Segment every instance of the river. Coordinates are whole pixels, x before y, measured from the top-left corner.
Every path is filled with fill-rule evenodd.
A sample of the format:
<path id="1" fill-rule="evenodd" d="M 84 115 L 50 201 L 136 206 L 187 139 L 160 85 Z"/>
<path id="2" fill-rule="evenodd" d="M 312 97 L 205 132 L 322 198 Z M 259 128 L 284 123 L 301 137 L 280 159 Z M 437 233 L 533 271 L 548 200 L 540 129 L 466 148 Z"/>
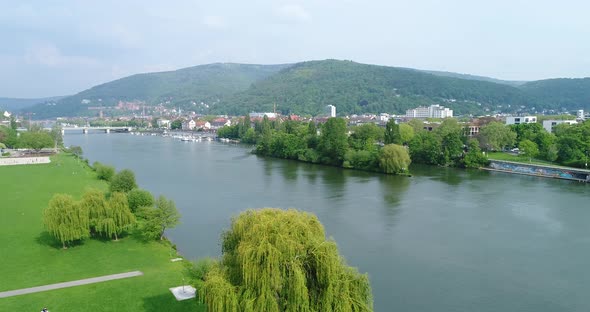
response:
<path id="1" fill-rule="evenodd" d="M 80 145 L 87 159 L 135 171 L 139 185 L 157 195 L 161 194 L 173 199 L 182 215 L 182 223 L 166 234 L 188 259 L 220 255 L 220 234 L 229 226 L 231 217 L 248 208 L 270 207 L 295 208 L 315 213 L 325 227 L 327 235 L 334 238 L 348 263 L 369 275 L 373 291 L 376 311 L 532 311 L 590 311 L 590 272 L 587 268 L 590 261 L 590 184 L 473 170 L 412 166 L 413 177 L 398 177 L 276 159 L 261 158 L 249 153 L 251 149 L 243 146 L 213 142 L 183 142 L 169 138 L 123 134 L 90 133 L 85 135 L 68 133 L 64 137 L 65 145 Z"/>

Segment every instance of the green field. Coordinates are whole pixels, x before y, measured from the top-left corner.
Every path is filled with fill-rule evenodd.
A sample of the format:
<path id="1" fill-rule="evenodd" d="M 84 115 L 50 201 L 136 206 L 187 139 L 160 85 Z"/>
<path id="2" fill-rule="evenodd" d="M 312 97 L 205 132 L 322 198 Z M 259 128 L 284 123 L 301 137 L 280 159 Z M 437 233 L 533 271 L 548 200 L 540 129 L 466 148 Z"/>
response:
<path id="1" fill-rule="evenodd" d="M 501 152 L 489 152 L 487 155 L 490 160 L 500 160 L 516 162 L 530 164 L 545 165 L 554 166 L 558 167 L 559 166 L 551 162 L 537 159 L 533 159 L 530 161 L 528 157 L 525 157 L 509 153 Z"/>
<path id="2" fill-rule="evenodd" d="M 88 239 L 81 244 L 65 250 L 47 234 L 42 223 L 42 213 L 53 193 L 67 193 L 79 198 L 86 189 L 91 187 L 106 190 L 108 185 L 96 179 L 95 173 L 71 156 L 55 156 L 50 165 L 6 166 L 0 167 L 0 247 L 0 292 L 99 276 L 138 270 L 143 272 L 144 276 L 0 299 L 0 311 L 39 311 L 45 305 L 51 312 L 64 311 L 205 311 L 193 300 L 177 302 L 167 288 L 183 285 L 183 268 L 181 262 L 170 262 L 170 258 L 177 255 L 167 244 L 156 242 L 145 243 L 132 237 L 126 237 L 116 241 Z"/>

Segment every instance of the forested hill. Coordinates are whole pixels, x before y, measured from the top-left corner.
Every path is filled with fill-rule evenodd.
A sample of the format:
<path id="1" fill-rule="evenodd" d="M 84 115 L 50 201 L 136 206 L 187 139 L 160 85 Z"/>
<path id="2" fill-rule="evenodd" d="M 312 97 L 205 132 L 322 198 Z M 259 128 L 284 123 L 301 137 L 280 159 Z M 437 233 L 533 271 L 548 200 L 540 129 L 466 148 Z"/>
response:
<path id="1" fill-rule="evenodd" d="M 590 78 L 579 78 L 573 79 L 562 78 L 558 79 L 549 79 L 529 82 L 519 87 L 530 96 L 534 98 L 546 108 L 563 107 L 572 110 L 583 109 L 590 110 Z"/>
<path id="2" fill-rule="evenodd" d="M 512 107 L 529 106 L 533 104 L 530 98 L 519 89 L 511 86 L 483 81 L 438 76 L 417 70 L 391 67 L 361 64 L 349 61 L 326 60 L 299 63 L 284 69 L 278 73 L 254 84 L 247 90 L 236 94 L 213 107 L 213 112 L 233 114 L 242 114 L 252 111 L 272 111 L 273 104 L 277 103 L 277 109 L 283 113 L 314 114 L 321 113 L 326 105 L 335 105 L 339 113 L 389 112 L 402 113 L 409 108 L 436 103 L 451 107 L 458 113 L 482 113 L 487 107 L 491 112 L 499 107 Z"/>
<path id="3" fill-rule="evenodd" d="M 511 86 L 520 86 L 526 83 L 528 81 L 522 81 L 502 80 L 489 77 L 475 75 L 456 73 L 451 72 L 441 71 L 421 70 L 421 71 L 435 75 L 440 76 L 456 78 L 471 80 L 477 80 L 497 83 L 499 84 L 503 84 Z"/>
<path id="4" fill-rule="evenodd" d="M 326 105 L 336 105 L 338 115 L 383 112 L 403 114 L 407 109 L 422 105 L 439 104 L 452 108 L 456 114 L 488 114 L 496 112 L 521 112 L 532 113 L 536 111 L 551 110 L 558 112 L 590 108 L 590 78 L 580 79 L 553 79 L 523 83 L 495 80 L 491 78 L 458 74 L 362 64 L 349 61 L 324 60 L 285 65 L 253 65 L 218 63 L 198 66 L 167 72 L 139 74 L 100 85 L 61 100 L 54 104 L 37 105 L 32 110 L 37 118 L 97 114 L 88 107 L 112 107 L 120 101 L 139 101 L 149 106 L 163 105 L 206 114 L 222 114 L 239 115 L 254 111 L 271 111 L 276 103 L 277 110 L 285 114 L 289 113 L 318 115 L 323 113 Z"/>
<path id="5" fill-rule="evenodd" d="M 216 63 L 180 69 L 175 71 L 139 74 L 131 76 L 96 86 L 72 96 L 64 98 L 55 105 L 38 105 L 32 109 L 36 114 L 37 118 L 64 116 L 88 115 L 88 107 L 102 106 L 106 107 L 115 105 L 120 101 L 141 101 L 152 106 L 168 102 L 172 106 L 197 110 L 206 110 L 206 106 L 200 106 L 201 101 L 208 105 L 224 99 L 229 95 L 246 89 L 254 82 L 265 78 L 290 65 L 253 65 L 226 63 Z M 193 106 L 192 102 L 199 103 Z"/>

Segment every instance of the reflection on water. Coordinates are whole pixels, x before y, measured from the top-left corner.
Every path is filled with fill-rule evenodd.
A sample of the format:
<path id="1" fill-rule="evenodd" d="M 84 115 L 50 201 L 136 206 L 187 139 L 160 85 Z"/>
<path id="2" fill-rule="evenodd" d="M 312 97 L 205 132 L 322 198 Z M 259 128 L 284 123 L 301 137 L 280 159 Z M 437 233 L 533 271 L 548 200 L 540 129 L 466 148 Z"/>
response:
<path id="1" fill-rule="evenodd" d="M 590 210 L 588 204 L 590 185 L 562 181 L 473 170 L 412 166 L 413 177 L 392 176 L 254 156 L 249 148 L 213 142 L 181 142 L 163 138 L 112 134 L 68 135 L 64 137 L 66 145 L 81 145 L 88 159 L 134 170 L 140 185 L 157 195 L 164 194 L 175 201 L 183 217 L 181 225 L 166 233 L 189 259 L 220 255 L 219 236 L 229 225 L 231 217 L 248 208 L 265 207 L 293 207 L 315 213 L 324 225 L 328 236 L 334 237 L 347 262 L 369 275 L 373 289 L 376 311 L 541 311 L 590 311 L 589 290 L 590 270 L 586 269 L 590 256 Z"/>

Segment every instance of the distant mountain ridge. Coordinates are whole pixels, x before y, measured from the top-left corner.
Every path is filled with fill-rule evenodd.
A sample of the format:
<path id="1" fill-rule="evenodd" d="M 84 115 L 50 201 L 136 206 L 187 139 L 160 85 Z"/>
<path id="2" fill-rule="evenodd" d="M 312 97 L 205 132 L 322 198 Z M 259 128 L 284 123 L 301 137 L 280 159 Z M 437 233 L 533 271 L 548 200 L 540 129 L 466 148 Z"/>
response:
<path id="1" fill-rule="evenodd" d="M 256 81 L 267 77 L 290 65 L 259 65 L 224 63 L 216 63 L 212 64 L 202 65 L 172 71 L 138 74 L 123 78 L 96 86 L 72 96 L 67 97 L 59 101 L 56 106 L 46 105 L 38 105 L 33 109 L 39 118 L 80 115 L 87 115 L 89 107 L 112 107 L 120 101 L 140 101 L 151 107 L 162 103 L 195 110 L 206 109 L 206 106 L 200 107 L 200 102 L 213 103 L 219 101 L 228 95 L 247 88 Z"/>
<path id="2" fill-rule="evenodd" d="M 4 110 L 13 111 L 19 110 L 31 107 L 37 104 L 44 103 L 50 103 L 58 101 L 66 97 L 67 96 L 53 96 L 55 97 L 37 98 L 10 98 L 0 97 L 0 110 Z"/>
<path id="3" fill-rule="evenodd" d="M 257 65 L 226 63 L 202 65 L 167 72 L 140 74 L 105 83 L 57 101 L 56 105 L 38 105 L 32 108 L 38 118 L 97 114 L 88 110 L 91 106 L 111 107 L 122 101 L 142 101 L 147 106 L 162 105 L 205 114 L 226 114 L 239 115 L 254 111 L 271 111 L 275 107 L 284 114 L 290 113 L 315 115 L 324 113 L 324 107 L 329 104 L 335 105 L 339 114 L 379 113 L 384 112 L 402 114 L 407 109 L 421 105 L 440 104 L 454 109 L 456 114 L 487 114 L 495 112 L 506 112 L 563 111 L 581 109 L 590 109 L 590 78 L 580 79 L 555 79 L 526 82 L 497 80 L 493 78 L 462 74 L 363 64 L 350 61 L 323 60 L 279 65 Z"/>
<path id="4" fill-rule="evenodd" d="M 449 77 L 470 80 L 475 80 L 484 81 L 507 85 L 517 87 L 523 85 L 527 83 L 527 81 L 518 81 L 504 80 L 483 76 L 474 75 L 457 73 L 444 71 L 420 70 L 418 70 L 428 73 L 439 76 Z"/>

